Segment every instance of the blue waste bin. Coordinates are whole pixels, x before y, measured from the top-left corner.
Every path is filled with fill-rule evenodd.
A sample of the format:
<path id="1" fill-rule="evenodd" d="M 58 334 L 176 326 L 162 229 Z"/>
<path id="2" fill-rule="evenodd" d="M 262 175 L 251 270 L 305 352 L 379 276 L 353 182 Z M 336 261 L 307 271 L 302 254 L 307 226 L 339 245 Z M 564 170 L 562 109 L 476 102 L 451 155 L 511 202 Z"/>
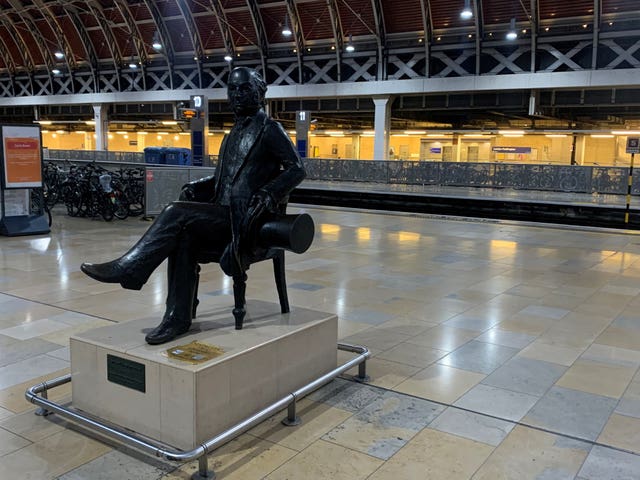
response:
<path id="1" fill-rule="evenodd" d="M 186 148 L 172 147 L 167 147 L 165 153 L 165 161 L 167 165 L 175 165 L 188 166 L 192 165 L 191 156 L 191 150 Z"/>
<path id="2" fill-rule="evenodd" d="M 145 147 L 144 150 L 144 155 L 145 163 L 150 164 L 166 164 L 165 152 L 166 148 L 164 147 Z"/>

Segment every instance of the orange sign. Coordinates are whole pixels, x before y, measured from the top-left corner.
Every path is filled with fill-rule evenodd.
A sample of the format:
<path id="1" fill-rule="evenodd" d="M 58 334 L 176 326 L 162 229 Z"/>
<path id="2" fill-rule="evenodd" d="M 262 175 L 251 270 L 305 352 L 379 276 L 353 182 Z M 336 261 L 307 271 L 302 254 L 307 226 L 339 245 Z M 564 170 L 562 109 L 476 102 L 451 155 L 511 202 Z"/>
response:
<path id="1" fill-rule="evenodd" d="M 3 129 L 3 155 L 5 188 L 14 188 L 37 187 L 42 186 L 42 173 L 40 139 L 38 127 L 11 127 L 5 126 Z"/>

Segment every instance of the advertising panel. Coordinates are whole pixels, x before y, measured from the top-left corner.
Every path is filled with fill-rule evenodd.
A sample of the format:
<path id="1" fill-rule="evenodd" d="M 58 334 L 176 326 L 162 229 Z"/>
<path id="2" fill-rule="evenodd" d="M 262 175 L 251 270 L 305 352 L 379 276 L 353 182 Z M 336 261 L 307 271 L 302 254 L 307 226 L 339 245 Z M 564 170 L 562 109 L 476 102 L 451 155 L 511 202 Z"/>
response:
<path id="1" fill-rule="evenodd" d="M 7 189 L 16 188 L 34 188 L 42 186 L 42 160 L 40 126 L 1 126 L 2 145 L 3 187 Z"/>

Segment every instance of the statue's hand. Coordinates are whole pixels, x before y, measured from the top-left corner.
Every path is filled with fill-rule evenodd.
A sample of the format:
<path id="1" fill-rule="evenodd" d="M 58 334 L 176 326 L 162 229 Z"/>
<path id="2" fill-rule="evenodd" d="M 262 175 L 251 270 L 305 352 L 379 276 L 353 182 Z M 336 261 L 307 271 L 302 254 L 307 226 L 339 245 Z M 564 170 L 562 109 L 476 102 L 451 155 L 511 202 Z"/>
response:
<path id="1" fill-rule="evenodd" d="M 272 213 L 277 213 L 277 204 L 269 192 L 265 190 L 258 190 L 253 196 L 250 201 L 249 206 L 249 210 L 248 214 L 250 215 L 252 211 L 261 213 L 265 211 L 265 210 Z"/>
<path id="2" fill-rule="evenodd" d="M 194 186 L 190 184 L 187 184 L 182 187 L 181 192 L 179 198 L 179 200 L 184 201 L 195 201 L 195 190 Z"/>

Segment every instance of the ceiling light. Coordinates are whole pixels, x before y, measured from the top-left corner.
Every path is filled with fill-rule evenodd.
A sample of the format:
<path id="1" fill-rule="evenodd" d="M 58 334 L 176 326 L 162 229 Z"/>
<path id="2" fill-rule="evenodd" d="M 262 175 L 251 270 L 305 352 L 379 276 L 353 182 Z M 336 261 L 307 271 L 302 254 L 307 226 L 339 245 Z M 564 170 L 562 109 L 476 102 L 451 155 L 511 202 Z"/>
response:
<path id="1" fill-rule="evenodd" d="M 170 120 L 168 121 L 161 121 L 161 124 L 164 125 L 176 125 L 179 123 L 176 121 Z"/>
<path id="2" fill-rule="evenodd" d="M 498 133 L 502 135 L 524 135 L 526 131 L 522 130 L 499 130 Z"/>
<path id="3" fill-rule="evenodd" d="M 590 137 L 595 138 L 614 138 L 614 135 L 610 134 L 591 134 Z"/>
<path id="4" fill-rule="evenodd" d="M 283 36 L 288 37 L 292 35 L 292 32 L 289 26 L 288 22 L 288 18 L 286 15 L 283 27 L 282 32 L 281 32 Z"/>
<path id="5" fill-rule="evenodd" d="M 515 18 L 511 18 L 509 30 L 506 35 L 507 40 L 514 40 L 518 37 L 517 33 L 515 29 Z"/>
<path id="6" fill-rule="evenodd" d="M 38 120 L 37 123 L 39 123 L 41 125 L 51 125 L 52 123 L 52 121 L 46 120 Z"/>
<path id="7" fill-rule="evenodd" d="M 471 9 L 470 2 L 470 0 L 465 0 L 465 4 L 463 9 L 460 14 L 460 17 L 464 20 L 468 20 L 472 18 L 473 17 L 473 13 Z"/>
<path id="8" fill-rule="evenodd" d="M 545 134 L 545 137 L 550 138 L 564 138 L 568 136 L 565 134 Z"/>
<path id="9" fill-rule="evenodd" d="M 128 67 L 133 70 L 137 69 L 137 65 L 133 60 L 129 63 Z"/>
<path id="10" fill-rule="evenodd" d="M 230 54 L 226 54 L 224 57 L 224 60 L 228 62 L 231 62 L 233 58 Z"/>
<path id="11" fill-rule="evenodd" d="M 156 50 L 161 50 L 162 48 L 162 44 L 160 40 L 160 37 L 157 31 L 156 31 L 153 36 L 152 44 L 152 48 Z"/>
<path id="12" fill-rule="evenodd" d="M 58 51 L 57 50 L 54 54 L 54 55 L 57 59 L 61 59 L 64 58 L 64 54 L 62 52 Z"/>
<path id="13" fill-rule="evenodd" d="M 349 40 L 345 50 L 350 53 L 356 50 L 352 42 L 352 36 L 353 35 L 349 34 Z"/>
<path id="14" fill-rule="evenodd" d="M 640 135 L 640 131 L 636 130 L 615 130 L 610 132 L 612 133 L 610 134 L 617 135 Z"/>
<path id="15" fill-rule="evenodd" d="M 61 71 L 57 68 L 55 68 L 50 71 L 55 75 L 57 75 L 61 73 Z"/>

